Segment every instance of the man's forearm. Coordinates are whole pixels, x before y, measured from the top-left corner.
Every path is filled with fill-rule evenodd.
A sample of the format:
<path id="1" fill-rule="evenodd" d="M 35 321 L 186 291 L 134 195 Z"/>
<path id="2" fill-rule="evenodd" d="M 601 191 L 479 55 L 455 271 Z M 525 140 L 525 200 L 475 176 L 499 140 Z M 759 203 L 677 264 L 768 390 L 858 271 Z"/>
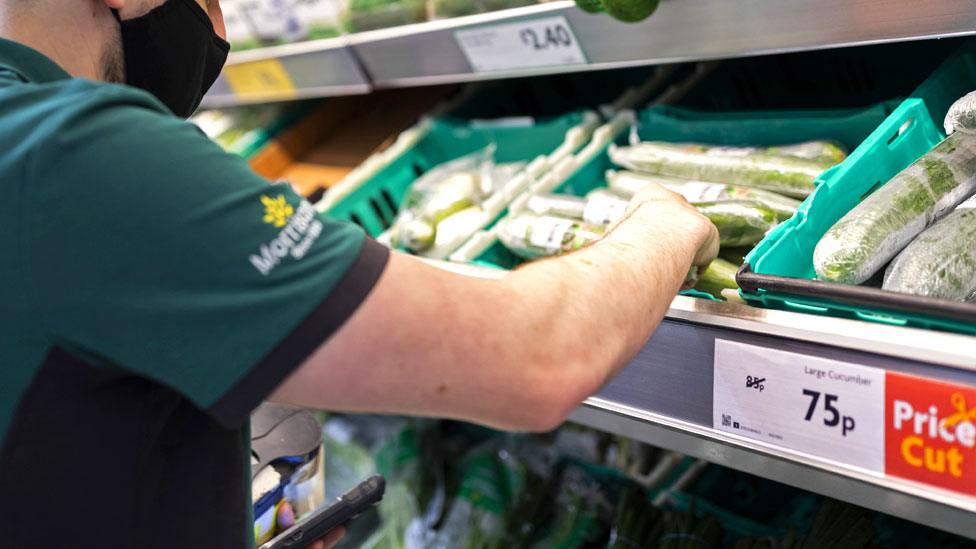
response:
<path id="1" fill-rule="evenodd" d="M 511 274 L 508 281 L 521 296 L 527 313 L 538 318 L 539 336 L 551 340 L 550 350 L 585 369 L 580 375 L 589 377 L 583 387 L 592 392 L 599 388 L 637 353 L 656 328 L 687 275 L 694 252 L 702 244 L 677 227 L 653 230 L 654 225 L 641 218 L 656 214 L 650 208 L 637 208 L 630 213 L 631 219 L 619 224 L 600 241 L 580 251 L 555 259 L 533 263 Z"/>

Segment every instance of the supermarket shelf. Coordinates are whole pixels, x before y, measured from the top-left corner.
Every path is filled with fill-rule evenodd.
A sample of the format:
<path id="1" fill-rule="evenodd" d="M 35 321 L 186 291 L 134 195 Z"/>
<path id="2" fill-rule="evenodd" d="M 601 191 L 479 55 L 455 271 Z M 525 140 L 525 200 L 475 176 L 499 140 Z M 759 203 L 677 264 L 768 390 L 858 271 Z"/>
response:
<path id="1" fill-rule="evenodd" d="M 724 339 L 964 384 L 976 385 L 976 338 L 967 336 L 755 308 L 736 303 L 720 303 L 678 296 L 654 336 L 626 369 L 570 416 L 574 422 L 635 439 L 927 525 L 976 539 L 976 498 L 871 473 L 831 461 L 783 449 L 713 429 L 714 340 Z M 501 271 L 471 266 L 431 262 L 437 266 L 466 275 L 497 278 L 505 274 Z"/>
<path id="2" fill-rule="evenodd" d="M 652 18 L 637 24 L 622 24 L 605 15 L 590 15 L 576 8 L 571 1 L 561 1 L 491 13 L 369 32 L 350 36 L 351 45 L 376 87 L 400 87 L 673 62 L 723 58 L 972 34 L 976 33 L 976 4 L 951 0 L 821 0 L 800 3 L 777 0 L 664 0 Z M 520 22 L 550 16 L 564 16 L 572 28 L 589 63 L 585 65 L 475 73 L 454 37 L 457 31 L 489 24 Z"/>
<path id="3" fill-rule="evenodd" d="M 726 58 L 976 34 L 976 3 L 953 0 L 821 0 L 799 3 L 774 0 L 663 0 L 655 15 L 638 24 L 622 24 L 603 14 L 591 15 L 581 11 L 570 0 L 561 0 L 540 5 L 359 33 L 344 37 L 231 53 L 228 66 L 204 101 L 206 108 L 258 102 L 367 93 L 374 88 L 405 87 L 688 61 Z M 487 25 L 514 23 L 561 16 L 567 19 L 588 62 L 582 65 L 476 72 L 459 46 L 455 32 Z"/>
<path id="4" fill-rule="evenodd" d="M 678 297 L 655 335 L 634 361 L 596 397 L 590 399 L 571 416 L 573 421 L 643 441 L 927 525 L 976 539 L 976 498 L 871 473 L 817 457 L 786 450 L 712 428 L 714 340 L 724 339 L 964 384 L 976 384 L 976 338 L 839 319 L 825 320 L 821 317 Z"/>
<path id="5" fill-rule="evenodd" d="M 373 90 L 345 38 L 334 38 L 232 53 L 229 57 L 227 67 L 204 99 L 202 107 L 216 108 L 243 104 L 322 97 L 364 94 Z"/>

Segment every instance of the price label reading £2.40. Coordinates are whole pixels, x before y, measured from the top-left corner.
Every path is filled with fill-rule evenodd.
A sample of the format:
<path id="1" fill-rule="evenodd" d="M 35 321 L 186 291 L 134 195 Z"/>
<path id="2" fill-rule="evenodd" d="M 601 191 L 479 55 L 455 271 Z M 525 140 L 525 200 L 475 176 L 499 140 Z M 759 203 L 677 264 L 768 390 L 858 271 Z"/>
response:
<path id="1" fill-rule="evenodd" d="M 717 339 L 715 343 L 713 428 L 811 456 L 823 458 L 880 474 L 885 470 L 884 434 L 885 394 L 885 374 L 883 370 L 840 361 Z"/>
<path id="2" fill-rule="evenodd" d="M 587 61 L 565 17 L 555 16 L 518 22 L 483 26 L 457 31 L 454 36 L 474 71 L 481 72 L 583 64 Z"/>

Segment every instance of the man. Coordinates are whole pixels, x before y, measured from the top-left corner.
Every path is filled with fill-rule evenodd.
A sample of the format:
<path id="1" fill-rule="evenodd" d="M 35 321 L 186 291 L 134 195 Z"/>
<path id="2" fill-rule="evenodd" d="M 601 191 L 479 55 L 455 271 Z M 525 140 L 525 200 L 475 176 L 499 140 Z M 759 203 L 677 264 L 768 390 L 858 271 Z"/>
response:
<path id="1" fill-rule="evenodd" d="M 219 72 L 228 50 L 217 0 L 0 0 L 0 159 L 1 279 L 0 382 L 0 545 L 7 547 L 240 547 L 249 545 L 247 420 L 250 411 L 264 399 L 321 409 L 450 417 L 506 429 L 542 431 L 557 427 L 571 410 L 613 376 L 649 338 L 692 265 L 706 265 L 717 253 L 716 229 L 679 197 L 658 187 L 648 188 L 633 201 L 625 218 L 599 243 L 561 258 L 533 263 L 499 280 L 476 280 L 448 273 L 379 246 L 355 227 L 322 217 L 285 186 L 271 186 L 184 121 Z"/>

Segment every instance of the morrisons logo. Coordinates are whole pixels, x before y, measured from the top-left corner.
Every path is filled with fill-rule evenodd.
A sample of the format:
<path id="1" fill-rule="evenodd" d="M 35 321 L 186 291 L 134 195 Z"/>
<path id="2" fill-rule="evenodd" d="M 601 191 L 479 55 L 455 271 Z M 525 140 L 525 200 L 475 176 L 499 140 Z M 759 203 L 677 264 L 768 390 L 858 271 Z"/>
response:
<path id="1" fill-rule="evenodd" d="M 279 234 L 269 242 L 260 246 L 258 252 L 249 256 L 249 261 L 262 275 L 268 276 L 286 257 L 290 256 L 295 260 L 301 260 L 321 234 L 323 227 L 322 222 L 317 219 L 315 210 L 309 202 L 303 200 L 296 209 L 285 201 L 284 194 L 274 198 L 262 195 L 261 200 L 266 209 L 262 222 L 281 228 Z"/>

